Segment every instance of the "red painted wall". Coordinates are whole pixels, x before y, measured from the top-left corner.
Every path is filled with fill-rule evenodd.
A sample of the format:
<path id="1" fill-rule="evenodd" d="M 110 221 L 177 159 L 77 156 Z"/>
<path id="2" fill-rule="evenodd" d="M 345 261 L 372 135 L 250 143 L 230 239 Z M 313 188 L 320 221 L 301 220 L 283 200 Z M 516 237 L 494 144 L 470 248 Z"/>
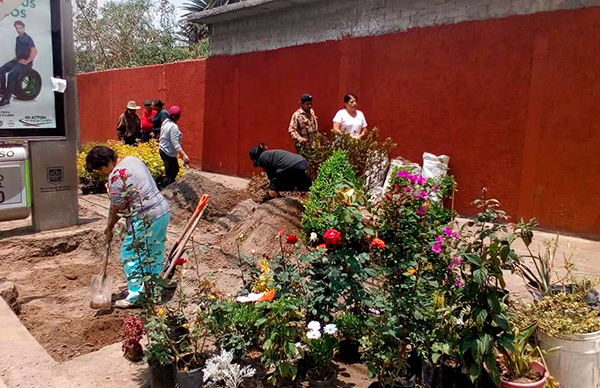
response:
<path id="1" fill-rule="evenodd" d="M 600 8 L 572 10 L 411 30 L 403 33 L 330 42 L 163 66 L 83 75 L 79 77 L 80 108 L 82 141 L 101 140 L 113 135 L 116 119 L 127 100 L 160 97 L 184 107 L 184 146 L 189 149 L 196 165 L 201 161 L 203 170 L 250 177 L 254 170 L 248 156 L 249 148 L 261 141 L 273 148 L 294 149 L 286 130 L 301 93 L 312 93 L 321 130 L 328 131 L 345 92 L 356 93 L 370 126 L 376 126 L 398 143 L 395 153 L 419 162 L 424 151 L 451 156 L 451 171 L 460 183 L 455 205 L 460 213 L 470 216 L 475 210 L 469 205 L 485 185 L 514 218 L 536 216 L 544 228 L 600 238 L 600 120 L 600 47 L 596 38 L 600 20 Z"/>
<path id="2" fill-rule="evenodd" d="M 463 214 L 473 214 L 475 210 L 470 203 L 485 185 L 514 218 L 536 216 L 544 228 L 591 236 L 600 237 L 600 123 L 600 46 L 596 38 L 600 20 L 599 7 L 411 30 L 403 33 L 323 43 L 227 57 L 213 57 L 207 63 L 207 105 L 203 169 L 248 177 L 254 171 L 248 157 L 249 148 L 262 140 L 272 148 L 292 149 L 292 143 L 286 131 L 289 119 L 302 92 L 312 93 L 321 129 L 327 131 L 345 93 L 355 92 L 370 126 L 376 126 L 398 143 L 395 153 L 419 162 L 424 151 L 451 156 L 451 170 L 460 184 L 455 206 Z"/>
<path id="3" fill-rule="evenodd" d="M 78 76 L 78 86 L 81 140 L 82 144 L 92 141 L 104 141 L 108 139 L 116 139 L 116 125 L 120 114 L 124 112 L 128 101 L 133 99 L 140 107 L 146 99 L 161 99 L 167 106 L 178 105 L 183 109 L 180 124 L 183 134 L 183 145 L 190 156 L 194 165 L 198 167 L 202 166 L 202 144 L 205 101 L 205 60 L 175 63 L 171 64 L 84 74 Z"/>

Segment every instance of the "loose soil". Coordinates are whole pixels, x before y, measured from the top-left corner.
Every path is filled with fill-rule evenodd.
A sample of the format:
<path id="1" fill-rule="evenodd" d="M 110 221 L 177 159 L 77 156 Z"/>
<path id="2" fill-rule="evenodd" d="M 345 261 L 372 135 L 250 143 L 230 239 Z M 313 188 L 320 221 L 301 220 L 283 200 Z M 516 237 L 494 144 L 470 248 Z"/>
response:
<path id="1" fill-rule="evenodd" d="M 102 196 L 90 196 L 90 201 L 80 200 L 80 217 L 83 224 L 65 230 L 35 234 L 28 226 L 0 232 L 0 282 L 6 280 L 15 283 L 19 291 L 19 301 L 22 305 L 21 321 L 55 360 L 66 361 L 121 341 L 121 325 L 126 316 L 140 310 L 119 310 L 99 311 L 89 308 L 91 277 L 99 272 L 104 252 L 102 235 L 109 200 Z M 206 212 L 188 246 L 185 279 L 196 275 L 209 276 L 216 280 L 216 287 L 224 294 L 236 294 L 241 288 L 241 275 L 237 253 L 236 239 L 243 233 L 240 249 L 248 256 L 254 248 L 256 255 L 273 257 L 280 252 L 280 245 L 276 235 L 281 230 L 300 236 L 300 222 L 303 209 L 302 200 L 295 196 L 276 199 L 260 204 L 259 185 L 242 190 L 232 190 L 191 170 L 183 178 L 163 191 L 171 205 L 172 219 L 168 236 L 167 251 L 189 219 L 202 194 L 209 194 L 211 198 Z M 120 241 L 114 238 L 107 273 L 114 279 L 113 302 L 126 296 L 126 283 L 119 258 Z M 363 364 L 344 365 L 336 387 L 366 387 L 371 382 Z M 255 386 L 262 386 L 257 379 Z M 283 249 L 294 249 L 288 245 Z"/>

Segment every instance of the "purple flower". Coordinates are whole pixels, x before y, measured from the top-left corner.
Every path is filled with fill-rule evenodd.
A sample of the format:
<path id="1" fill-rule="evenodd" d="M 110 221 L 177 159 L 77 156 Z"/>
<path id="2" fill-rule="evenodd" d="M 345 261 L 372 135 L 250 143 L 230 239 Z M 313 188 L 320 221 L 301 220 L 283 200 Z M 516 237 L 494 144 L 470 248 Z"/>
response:
<path id="1" fill-rule="evenodd" d="M 402 171 L 398 171 L 396 175 L 396 177 L 408 178 L 409 177 L 409 173 L 407 171 L 403 170 Z"/>
<path id="2" fill-rule="evenodd" d="M 426 190 L 422 190 L 420 193 L 420 198 L 426 200 L 430 197 L 429 196 Z"/>
<path id="3" fill-rule="evenodd" d="M 416 214 L 419 215 L 425 215 L 426 213 L 426 211 L 424 207 L 420 207 L 417 211 Z"/>
<path id="4" fill-rule="evenodd" d="M 462 261 L 461 257 L 455 257 L 453 263 L 454 265 L 459 266 L 462 264 Z"/>
<path id="5" fill-rule="evenodd" d="M 445 235 L 450 236 L 451 236 L 453 232 L 451 228 L 447 226 L 443 228 L 443 231 Z"/>
<path id="6" fill-rule="evenodd" d="M 436 185 L 432 187 L 432 191 L 439 191 L 440 189 L 441 188 L 437 185 Z"/>
<path id="7" fill-rule="evenodd" d="M 456 278 L 454 282 L 454 284 L 457 288 L 461 288 L 463 285 L 462 281 L 458 278 Z"/>
<path id="8" fill-rule="evenodd" d="M 431 248 L 433 252 L 436 252 L 434 253 L 439 254 L 441 252 L 441 248 L 442 248 L 441 244 L 437 243 L 439 244 L 436 244 Z"/>
<path id="9" fill-rule="evenodd" d="M 406 193 L 408 193 L 412 191 L 412 188 L 410 186 L 406 186 L 404 189 Z"/>
<path id="10" fill-rule="evenodd" d="M 442 236 L 440 235 L 436 237 L 435 241 L 440 244 L 443 244 L 444 240 Z"/>
<path id="11" fill-rule="evenodd" d="M 427 178 L 423 177 L 424 176 L 419 176 L 417 180 L 417 183 L 420 185 L 425 185 L 427 181 Z"/>

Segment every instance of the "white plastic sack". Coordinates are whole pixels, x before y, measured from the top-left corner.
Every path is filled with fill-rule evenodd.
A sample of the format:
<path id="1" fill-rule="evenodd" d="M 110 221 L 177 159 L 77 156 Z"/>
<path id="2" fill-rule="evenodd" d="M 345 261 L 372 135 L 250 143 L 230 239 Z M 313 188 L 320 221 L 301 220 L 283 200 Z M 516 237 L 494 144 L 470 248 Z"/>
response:
<path id="1" fill-rule="evenodd" d="M 423 169 L 422 174 L 424 177 L 429 179 L 434 178 L 440 178 L 446 176 L 447 174 L 449 162 L 449 157 L 445 155 L 438 156 L 425 152 L 423 155 Z"/>
<path id="2" fill-rule="evenodd" d="M 390 163 L 389 169 L 387 175 L 381 194 L 382 197 L 390 188 L 393 177 L 393 173 L 397 167 L 410 167 L 412 174 L 421 174 L 421 167 L 416 163 L 411 162 L 401 157 L 397 157 L 399 158 L 392 159 Z"/>
<path id="3" fill-rule="evenodd" d="M 369 197 L 371 202 L 376 202 L 382 197 L 383 193 L 383 188 L 386 178 L 390 162 L 388 157 L 386 155 L 382 155 L 379 161 L 370 167 L 365 174 L 366 185 L 370 188 L 369 193 Z"/>
<path id="4" fill-rule="evenodd" d="M 449 162 L 449 157 L 445 155 L 438 156 L 425 152 L 423 155 L 423 168 L 422 175 L 428 179 L 436 179 L 441 178 L 447 175 Z M 434 193 L 431 193 L 430 198 L 432 201 L 439 202 L 440 198 Z"/>

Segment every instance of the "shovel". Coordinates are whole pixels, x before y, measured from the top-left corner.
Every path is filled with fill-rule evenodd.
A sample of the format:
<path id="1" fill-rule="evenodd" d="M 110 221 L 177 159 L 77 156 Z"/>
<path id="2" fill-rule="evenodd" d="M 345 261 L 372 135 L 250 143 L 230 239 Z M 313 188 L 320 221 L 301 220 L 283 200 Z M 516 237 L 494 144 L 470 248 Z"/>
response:
<path id="1" fill-rule="evenodd" d="M 101 271 L 99 274 L 92 277 L 91 286 L 91 298 L 90 307 L 94 309 L 103 310 L 107 310 L 111 308 L 113 279 L 106 274 L 110 250 L 110 242 L 106 241 L 106 252 Z"/>

